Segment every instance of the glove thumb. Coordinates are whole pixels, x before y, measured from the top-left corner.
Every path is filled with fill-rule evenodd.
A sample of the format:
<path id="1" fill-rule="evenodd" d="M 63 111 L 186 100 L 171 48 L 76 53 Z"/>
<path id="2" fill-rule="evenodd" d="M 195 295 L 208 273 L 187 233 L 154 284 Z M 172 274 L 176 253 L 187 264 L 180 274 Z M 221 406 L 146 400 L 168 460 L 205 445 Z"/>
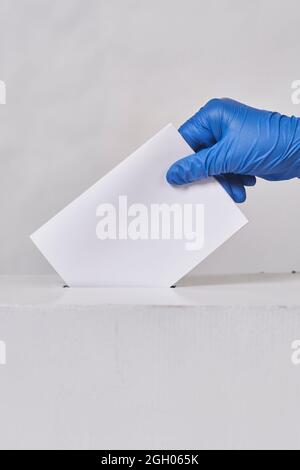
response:
<path id="1" fill-rule="evenodd" d="M 188 184 L 205 179 L 211 176 L 217 176 L 227 172 L 224 169 L 224 159 L 222 158 L 221 145 L 218 143 L 212 147 L 202 150 L 195 154 L 180 160 L 171 166 L 167 174 L 167 180 L 169 184 L 176 185 L 183 185 Z"/>

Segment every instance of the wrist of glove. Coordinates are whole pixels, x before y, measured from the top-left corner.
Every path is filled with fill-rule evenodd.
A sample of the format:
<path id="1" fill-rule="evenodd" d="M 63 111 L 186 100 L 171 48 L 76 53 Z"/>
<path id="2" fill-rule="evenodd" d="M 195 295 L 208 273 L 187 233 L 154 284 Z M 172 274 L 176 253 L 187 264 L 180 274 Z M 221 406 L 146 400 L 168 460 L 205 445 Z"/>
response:
<path id="1" fill-rule="evenodd" d="M 167 174 L 167 179 L 170 184 L 179 185 L 194 183 L 212 176 L 216 177 L 233 199 L 239 203 L 244 202 L 246 198 L 246 187 L 255 186 L 257 177 L 272 181 L 288 180 L 300 176 L 300 119 L 295 117 L 288 117 L 280 114 L 256 109 L 229 99 L 216 99 L 211 101 L 181 127 L 179 131 L 195 153 L 175 163 L 169 170 Z"/>

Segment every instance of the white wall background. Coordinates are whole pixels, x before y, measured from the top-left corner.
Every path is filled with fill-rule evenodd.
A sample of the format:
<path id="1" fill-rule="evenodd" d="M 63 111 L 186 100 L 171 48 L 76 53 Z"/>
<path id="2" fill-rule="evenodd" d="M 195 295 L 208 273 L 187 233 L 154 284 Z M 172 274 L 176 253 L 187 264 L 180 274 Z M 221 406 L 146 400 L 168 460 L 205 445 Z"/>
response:
<path id="1" fill-rule="evenodd" d="M 0 105 L 0 210 L 1 218 L 0 241 L 0 273 L 48 273 L 52 270 L 31 243 L 27 236 L 118 163 L 168 122 L 179 125 L 211 97 L 229 96 L 259 107 L 300 115 L 300 108 L 291 103 L 291 82 L 300 78 L 299 51 L 300 45 L 299 36 L 300 4 L 297 0 L 184 0 L 27 0 L 0 0 L 0 79 L 7 83 L 7 106 Z M 248 201 L 242 208 L 250 220 L 249 226 L 204 263 L 197 271 L 204 273 L 275 271 L 300 270 L 299 230 L 300 226 L 300 184 L 299 180 L 287 183 L 261 183 L 250 191 Z"/>

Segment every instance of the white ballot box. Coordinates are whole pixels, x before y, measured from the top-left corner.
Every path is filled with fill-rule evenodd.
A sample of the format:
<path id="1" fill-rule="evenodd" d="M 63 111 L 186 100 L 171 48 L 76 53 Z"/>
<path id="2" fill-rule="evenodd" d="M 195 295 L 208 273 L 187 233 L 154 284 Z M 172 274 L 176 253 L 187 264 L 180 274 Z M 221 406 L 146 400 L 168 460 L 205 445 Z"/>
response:
<path id="1" fill-rule="evenodd" d="M 0 339 L 6 344 L 6 365 L 0 365 L 0 448 L 43 449 L 188 449 L 279 449 L 299 448 L 300 416 L 299 398 L 300 390 L 300 282 L 299 275 L 262 275 L 188 279 L 176 289 L 63 289 L 59 278 L 0 278 Z"/>

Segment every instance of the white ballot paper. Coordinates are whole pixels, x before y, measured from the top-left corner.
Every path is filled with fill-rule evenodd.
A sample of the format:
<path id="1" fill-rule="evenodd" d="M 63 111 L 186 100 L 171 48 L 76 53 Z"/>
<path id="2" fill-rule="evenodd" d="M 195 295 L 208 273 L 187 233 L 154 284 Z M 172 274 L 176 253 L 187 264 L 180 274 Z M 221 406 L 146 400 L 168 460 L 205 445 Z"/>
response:
<path id="1" fill-rule="evenodd" d="M 217 181 L 212 178 L 206 181 L 183 187 L 172 187 L 166 181 L 167 170 L 174 162 L 194 153 L 171 123 L 149 141 L 32 235 L 32 240 L 57 272 L 70 287 L 171 287 L 200 263 L 247 223 L 246 218 Z"/>

